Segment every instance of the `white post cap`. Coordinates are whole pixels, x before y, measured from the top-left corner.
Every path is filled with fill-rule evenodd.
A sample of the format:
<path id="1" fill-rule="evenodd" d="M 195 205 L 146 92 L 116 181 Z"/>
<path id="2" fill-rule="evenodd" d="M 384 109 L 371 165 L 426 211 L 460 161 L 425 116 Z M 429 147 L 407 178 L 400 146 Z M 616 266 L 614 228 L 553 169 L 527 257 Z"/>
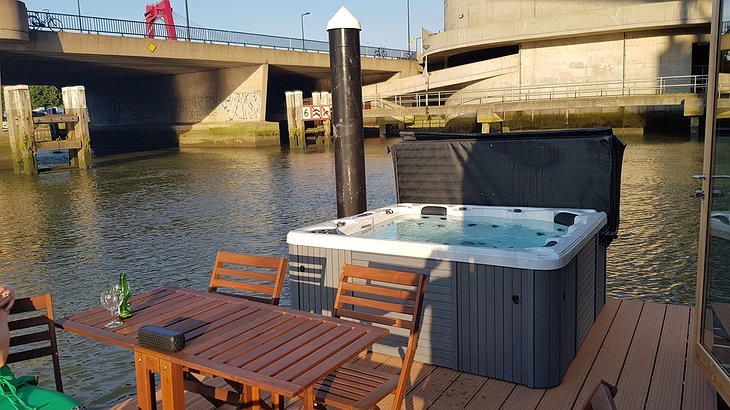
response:
<path id="1" fill-rule="evenodd" d="M 343 6 L 338 11 L 328 22 L 327 26 L 327 30 L 342 29 L 354 29 L 361 30 L 361 24 L 359 20 L 353 16 L 347 8 Z"/>

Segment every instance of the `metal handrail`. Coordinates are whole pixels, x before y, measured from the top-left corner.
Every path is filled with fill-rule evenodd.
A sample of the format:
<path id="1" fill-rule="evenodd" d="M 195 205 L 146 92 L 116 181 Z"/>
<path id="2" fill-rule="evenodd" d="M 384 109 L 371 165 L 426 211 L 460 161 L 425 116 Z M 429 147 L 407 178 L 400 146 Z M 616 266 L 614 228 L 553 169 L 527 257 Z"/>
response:
<path id="1" fill-rule="evenodd" d="M 295 38 L 195 27 L 154 23 L 155 39 L 168 39 L 167 32 L 167 27 L 173 27 L 178 40 L 185 41 L 232 45 L 254 46 L 262 48 L 293 50 L 300 50 L 310 52 L 329 53 L 329 43 L 324 41 Z M 141 37 L 147 37 L 147 22 L 56 13 L 45 11 L 28 11 L 29 26 L 31 30 L 42 31 L 66 31 L 83 33 Z M 416 55 L 408 51 L 381 47 L 361 46 L 361 55 L 381 58 L 414 60 Z"/>
<path id="2" fill-rule="evenodd" d="M 494 88 L 489 88 L 485 90 L 466 90 L 434 91 L 402 94 L 386 97 L 376 96 L 365 100 L 372 107 L 383 107 L 396 105 L 402 107 L 418 107 L 430 105 L 452 105 L 502 103 L 543 100 L 633 96 L 646 95 L 658 95 L 675 93 L 706 94 L 708 75 L 690 75 L 688 76 L 671 76 L 648 79 L 587 82 Z"/>

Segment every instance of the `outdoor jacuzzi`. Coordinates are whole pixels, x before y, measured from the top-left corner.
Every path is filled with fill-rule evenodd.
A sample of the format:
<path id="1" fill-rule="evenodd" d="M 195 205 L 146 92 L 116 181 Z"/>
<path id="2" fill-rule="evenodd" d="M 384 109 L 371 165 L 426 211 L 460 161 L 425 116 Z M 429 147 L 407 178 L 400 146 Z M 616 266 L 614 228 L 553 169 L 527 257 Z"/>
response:
<path id="1" fill-rule="evenodd" d="M 417 272 L 428 274 L 423 324 L 415 360 L 536 387 L 557 386 L 605 302 L 605 243 L 599 234 L 607 224 L 607 214 L 593 210 L 424 204 L 399 204 L 295 230 L 288 233 L 292 308 L 330 315 L 343 263 Z M 406 341 L 402 334 L 392 334 L 373 349 L 383 353 L 402 355 Z"/>

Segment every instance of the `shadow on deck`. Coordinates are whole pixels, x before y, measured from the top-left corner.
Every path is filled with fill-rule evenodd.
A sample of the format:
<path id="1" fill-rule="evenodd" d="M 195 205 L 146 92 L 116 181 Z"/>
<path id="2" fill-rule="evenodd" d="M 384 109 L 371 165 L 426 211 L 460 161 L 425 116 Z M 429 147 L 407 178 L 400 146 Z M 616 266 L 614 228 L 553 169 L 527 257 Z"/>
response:
<path id="1" fill-rule="evenodd" d="M 524 386 L 416 362 L 413 366 L 405 406 L 406 410 L 463 408 L 468 409 L 582 409 L 602 379 L 618 387 L 615 399 L 618 409 L 717 409 L 717 395 L 693 359 L 693 309 L 685 306 L 659 304 L 629 300 L 609 299 L 570 367 L 561 385 L 550 389 L 532 389 Z M 400 359 L 380 354 L 361 355 L 358 360 L 369 366 L 394 373 L 400 371 Z M 186 393 L 187 409 L 211 409 L 216 408 L 200 396 Z M 137 404 L 134 398 L 117 405 L 114 409 L 137 409 Z M 297 409 L 301 407 L 298 399 L 287 402 L 287 409 Z M 390 409 L 392 395 L 378 405 L 383 409 Z M 226 405 L 220 409 L 234 408 Z"/>

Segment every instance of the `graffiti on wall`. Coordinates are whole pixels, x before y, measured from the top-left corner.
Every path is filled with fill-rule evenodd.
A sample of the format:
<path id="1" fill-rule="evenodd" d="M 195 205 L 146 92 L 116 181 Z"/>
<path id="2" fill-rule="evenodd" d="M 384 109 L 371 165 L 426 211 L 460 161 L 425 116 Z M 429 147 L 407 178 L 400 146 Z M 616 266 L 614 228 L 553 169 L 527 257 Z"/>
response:
<path id="1" fill-rule="evenodd" d="M 262 106 L 262 101 L 261 92 L 257 91 L 255 92 L 235 92 L 225 99 L 221 105 L 222 109 L 228 114 L 228 121 L 255 120 L 260 119 Z"/>

